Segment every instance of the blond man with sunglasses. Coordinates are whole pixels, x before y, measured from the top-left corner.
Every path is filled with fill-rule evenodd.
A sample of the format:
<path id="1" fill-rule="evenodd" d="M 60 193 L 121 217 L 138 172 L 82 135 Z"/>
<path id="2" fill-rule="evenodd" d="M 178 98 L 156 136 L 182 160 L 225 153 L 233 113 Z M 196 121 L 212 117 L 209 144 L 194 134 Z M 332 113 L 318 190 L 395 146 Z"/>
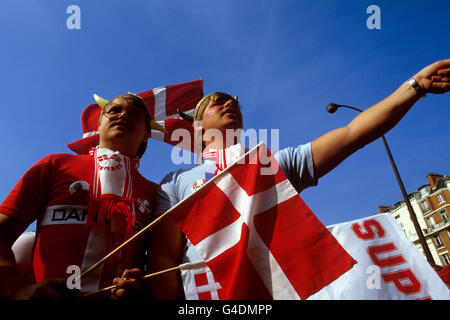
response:
<path id="1" fill-rule="evenodd" d="M 386 98 L 360 114 L 346 126 L 329 132 L 311 142 L 292 148 L 282 149 L 274 155 L 284 173 L 298 192 L 317 184 L 319 179 L 337 166 L 350 155 L 387 132 L 394 127 L 415 103 L 427 94 L 441 94 L 450 91 L 450 59 L 435 62 L 426 67 L 400 86 L 396 91 Z M 241 109 L 238 101 L 229 94 L 219 92 L 207 96 L 198 103 L 193 118 L 181 113 L 185 119 L 193 122 L 194 128 L 203 139 L 203 156 L 204 162 L 192 168 L 169 173 L 161 183 L 154 211 L 158 216 L 191 194 L 199 184 L 203 183 L 229 165 L 245 151 L 238 138 L 227 139 L 226 131 L 242 129 L 243 125 Z M 150 267 L 152 271 L 164 270 L 183 263 L 201 260 L 200 256 L 171 219 L 163 219 L 159 225 L 151 231 L 150 249 L 152 253 Z M 152 280 L 154 297 L 160 299 L 179 299 L 184 297 L 183 287 L 180 272 L 171 272 Z M 370 89 L 370 84 L 363 85 Z M 212 130 L 215 134 L 207 134 Z M 276 108 L 273 113 L 276 117 Z"/>

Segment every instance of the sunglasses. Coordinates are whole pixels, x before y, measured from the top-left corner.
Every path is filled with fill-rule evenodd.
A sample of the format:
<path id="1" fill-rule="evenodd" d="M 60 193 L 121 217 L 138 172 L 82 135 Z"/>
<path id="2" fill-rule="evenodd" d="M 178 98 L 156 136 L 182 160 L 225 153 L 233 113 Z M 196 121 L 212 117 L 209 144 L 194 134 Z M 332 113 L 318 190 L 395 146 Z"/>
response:
<path id="1" fill-rule="evenodd" d="M 117 105 L 112 105 L 107 108 L 103 113 L 108 119 L 112 120 L 116 120 L 122 117 L 123 117 L 126 113 L 129 118 L 136 119 L 140 118 L 142 114 L 145 114 L 145 112 L 142 108 L 130 107 L 132 108 L 127 108 L 123 106 Z"/>

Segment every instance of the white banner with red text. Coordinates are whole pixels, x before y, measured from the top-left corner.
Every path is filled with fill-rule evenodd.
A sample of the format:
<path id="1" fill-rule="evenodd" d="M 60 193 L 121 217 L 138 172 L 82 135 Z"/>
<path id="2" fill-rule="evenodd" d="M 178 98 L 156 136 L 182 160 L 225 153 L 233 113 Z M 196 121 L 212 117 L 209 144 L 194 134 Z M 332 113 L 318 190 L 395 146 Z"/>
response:
<path id="1" fill-rule="evenodd" d="M 357 262 L 351 269 L 313 295 L 309 296 L 307 300 L 411 300 L 434 299 L 445 300 L 450 299 L 450 291 L 441 279 L 390 214 L 386 213 L 326 227 L 343 247 Z M 200 262 L 196 264 L 188 264 L 181 269 L 186 298 L 190 300 L 205 299 L 218 299 L 217 291 L 220 287 L 213 274 L 206 264 Z"/>

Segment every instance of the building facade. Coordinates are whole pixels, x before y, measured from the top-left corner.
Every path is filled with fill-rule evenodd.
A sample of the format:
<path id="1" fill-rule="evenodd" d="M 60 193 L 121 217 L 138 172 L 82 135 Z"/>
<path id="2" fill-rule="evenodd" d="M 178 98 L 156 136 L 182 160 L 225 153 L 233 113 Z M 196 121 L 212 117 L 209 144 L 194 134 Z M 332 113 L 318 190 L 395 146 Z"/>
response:
<path id="1" fill-rule="evenodd" d="M 417 192 L 414 192 L 408 195 L 410 202 L 428 246 L 432 254 L 434 261 L 437 265 L 444 266 L 450 264 L 450 176 L 431 173 L 426 176 L 429 183 L 419 187 Z M 398 202 L 393 206 L 379 206 L 379 212 L 388 212 L 395 218 L 407 235 L 423 254 L 424 254 L 408 210 L 404 200 Z"/>

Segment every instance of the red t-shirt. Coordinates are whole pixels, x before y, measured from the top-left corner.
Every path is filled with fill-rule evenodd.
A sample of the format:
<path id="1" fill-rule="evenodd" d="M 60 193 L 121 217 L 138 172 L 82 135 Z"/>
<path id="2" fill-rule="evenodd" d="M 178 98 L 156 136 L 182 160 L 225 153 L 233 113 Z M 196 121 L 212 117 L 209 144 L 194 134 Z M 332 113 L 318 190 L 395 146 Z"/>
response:
<path id="1" fill-rule="evenodd" d="M 70 275 L 66 269 L 71 265 L 82 266 L 83 261 L 90 232 L 90 228 L 86 225 L 90 175 L 90 155 L 53 154 L 45 157 L 32 166 L 22 177 L 0 206 L 0 212 L 29 224 L 37 219 L 36 238 L 33 253 L 33 271 L 36 282 L 55 277 L 66 278 Z M 151 219 L 150 211 L 153 205 L 157 185 L 138 175 L 133 183 L 136 199 L 134 206 L 137 224 L 141 226 L 147 225 Z M 104 265 L 100 287 L 111 285 L 113 279 L 117 274 L 117 266 L 112 265 L 112 262 L 108 262 Z"/>

